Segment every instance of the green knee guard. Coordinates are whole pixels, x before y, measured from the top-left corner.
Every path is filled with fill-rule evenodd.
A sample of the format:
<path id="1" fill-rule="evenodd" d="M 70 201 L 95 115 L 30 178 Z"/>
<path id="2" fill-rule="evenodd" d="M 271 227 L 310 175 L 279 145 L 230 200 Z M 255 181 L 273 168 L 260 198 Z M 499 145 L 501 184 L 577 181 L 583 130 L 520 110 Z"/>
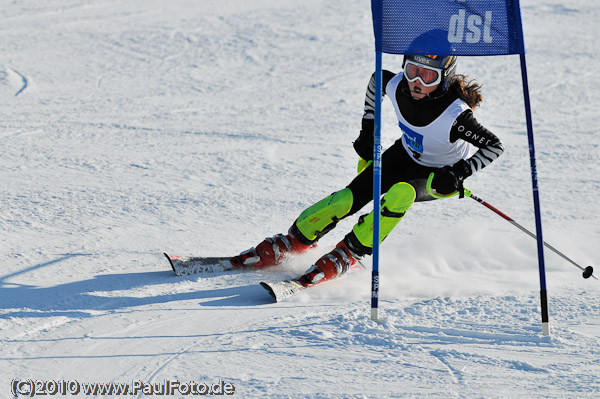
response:
<path id="1" fill-rule="evenodd" d="M 412 185 L 403 182 L 394 184 L 383 197 L 381 209 L 380 236 L 380 242 L 384 240 L 400 221 L 406 212 L 414 202 L 416 197 L 416 192 Z M 362 245 L 368 248 L 372 248 L 373 242 L 373 211 L 367 215 L 360 218 L 359 222 L 353 227 L 353 233 Z"/>
<path id="2" fill-rule="evenodd" d="M 346 188 L 334 193 L 303 211 L 296 221 L 295 224 L 300 233 L 309 241 L 313 242 L 333 228 L 339 219 L 343 218 L 351 209 L 353 202 L 353 196 L 350 189 Z"/>

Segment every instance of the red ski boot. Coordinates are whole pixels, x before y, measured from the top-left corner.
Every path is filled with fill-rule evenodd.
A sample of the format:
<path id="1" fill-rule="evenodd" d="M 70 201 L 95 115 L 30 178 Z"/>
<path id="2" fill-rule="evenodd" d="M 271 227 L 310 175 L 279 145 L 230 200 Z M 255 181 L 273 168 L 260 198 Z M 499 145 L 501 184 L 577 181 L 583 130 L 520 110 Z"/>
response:
<path id="1" fill-rule="evenodd" d="M 234 257 L 230 260 L 233 265 L 237 267 L 262 267 L 273 266 L 281 263 L 286 256 L 292 254 L 301 254 L 305 252 L 309 249 L 316 246 L 316 243 L 308 245 L 301 243 L 290 231 L 287 235 L 279 234 L 272 237 L 268 237 L 254 248 L 251 248 Z"/>
<path id="2" fill-rule="evenodd" d="M 360 257 L 350 250 L 344 241 L 340 241 L 334 250 L 323 256 L 299 278 L 299 282 L 305 287 L 314 285 L 326 280 L 332 279 L 341 275 L 353 267 L 360 258 Z"/>

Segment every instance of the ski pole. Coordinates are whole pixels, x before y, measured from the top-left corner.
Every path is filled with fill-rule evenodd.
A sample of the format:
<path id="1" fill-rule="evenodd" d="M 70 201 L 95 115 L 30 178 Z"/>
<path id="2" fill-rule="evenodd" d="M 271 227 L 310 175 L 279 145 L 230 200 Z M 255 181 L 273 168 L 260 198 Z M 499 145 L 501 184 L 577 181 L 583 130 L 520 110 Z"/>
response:
<path id="1" fill-rule="evenodd" d="M 481 204 L 512 224 L 531 237 L 537 240 L 537 236 L 515 221 L 510 217 L 493 206 L 482 199 L 472 194 L 470 190 L 464 188 L 464 196 L 469 197 Z M 599 279 L 593 275 L 593 267 L 591 266 L 583 267 L 578 264 L 558 250 L 549 244 L 543 241 L 544 246 L 551 250 L 558 255 L 583 271 L 582 275 L 585 279 L 592 277 L 597 280 Z M 431 173 L 427 182 L 427 190 L 430 195 L 436 198 L 447 198 L 455 196 L 459 194 L 459 191 L 446 195 L 434 193 L 431 187 L 431 183 L 433 179 L 434 173 Z"/>

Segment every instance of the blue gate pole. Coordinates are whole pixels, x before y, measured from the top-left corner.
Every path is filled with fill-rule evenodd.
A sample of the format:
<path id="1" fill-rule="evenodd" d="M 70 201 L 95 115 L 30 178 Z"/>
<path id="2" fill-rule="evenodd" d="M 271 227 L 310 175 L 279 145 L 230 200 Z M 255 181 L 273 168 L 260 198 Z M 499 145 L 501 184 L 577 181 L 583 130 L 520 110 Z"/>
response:
<path id="1" fill-rule="evenodd" d="M 545 265 L 543 247 L 544 249 L 544 243 L 542 235 L 542 228 L 539 195 L 533 131 L 529 93 L 525 55 L 523 52 L 520 56 L 525 108 L 528 136 L 530 159 L 533 194 L 536 228 L 540 286 L 541 312 L 542 322 L 542 334 L 546 336 L 550 335 L 549 317 L 545 271 Z"/>
<path id="2" fill-rule="evenodd" d="M 381 175 L 381 154 L 382 150 L 381 143 L 381 113 L 382 91 L 382 51 L 376 50 L 375 92 L 374 141 L 373 176 L 373 199 L 374 205 L 373 216 L 373 231 L 372 254 L 373 258 L 372 275 L 371 308 L 371 319 L 379 323 L 378 310 L 379 286 L 379 264 L 380 234 L 380 219 Z"/>

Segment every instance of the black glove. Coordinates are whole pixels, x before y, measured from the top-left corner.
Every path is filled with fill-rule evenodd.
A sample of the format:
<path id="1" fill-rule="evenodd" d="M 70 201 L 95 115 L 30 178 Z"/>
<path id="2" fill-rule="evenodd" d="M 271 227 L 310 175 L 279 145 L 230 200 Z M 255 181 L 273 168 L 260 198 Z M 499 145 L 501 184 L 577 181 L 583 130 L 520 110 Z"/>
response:
<path id="1" fill-rule="evenodd" d="M 360 157 L 368 161 L 373 160 L 374 150 L 374 119 L 370 119 L 362 118 L 362 128 L 359 136 L 353 144 L 355 150 Z"/>
<path id="2" fill-rule="evenodd" d="M 472 174 L 469 164 L 464 160 L 460 160 L 452 166 L 446 166 L 435 172 L 431 187 L 436 190 L 437 193 L 443 195 L 448 195 L 460 190 L 462 197 L 463 181 Z"/>

